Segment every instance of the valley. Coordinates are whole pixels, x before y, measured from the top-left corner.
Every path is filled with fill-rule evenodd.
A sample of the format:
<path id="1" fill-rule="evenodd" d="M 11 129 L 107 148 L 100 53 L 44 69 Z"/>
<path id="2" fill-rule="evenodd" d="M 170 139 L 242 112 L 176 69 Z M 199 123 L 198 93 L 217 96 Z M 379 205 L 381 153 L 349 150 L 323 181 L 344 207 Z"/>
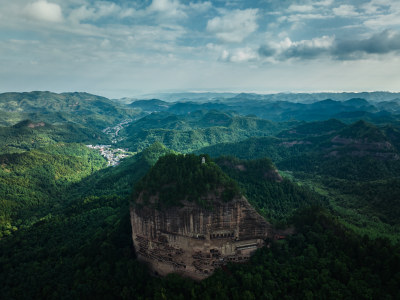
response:
<path id="1" fill-rule="evenodd" d="M 111 140 L 112 143 L 114 144 L 122 140 L 120 139 L 118 140 L 119 131 L 128 125 L 133 122 L 133 119 L 126 119 L 114 126 L 103 129 L 102 132 L 108 135 Z"/>

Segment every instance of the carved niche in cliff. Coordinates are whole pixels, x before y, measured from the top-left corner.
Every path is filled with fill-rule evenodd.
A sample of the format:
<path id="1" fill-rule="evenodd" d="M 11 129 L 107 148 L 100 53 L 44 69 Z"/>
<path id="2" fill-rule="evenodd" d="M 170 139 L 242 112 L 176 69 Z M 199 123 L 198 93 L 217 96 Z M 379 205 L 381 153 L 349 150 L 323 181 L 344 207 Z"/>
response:
<path id="1" fill-rule="evenodd" d="M 245 197 L 238 197 L 229 202 L 224 202 L 214 196 L 212 209 L 206 209 L 190 202 L 184 202 L 182 207 L 176 207 L 160 210 L 147 206 L 137 205 L 130 209 L 133 240 L 138 258 L 148 263 L 154 271 L 161 275 L 165 275 L 174 272 L 196 279 L 202 279 L 212 274 L 216 268 L 228 262 L 242 262 L 248 260 L 253 252 L 264 245 L 264 240 L 271 233 L 270 224 L 263 219 L 248 202 Z"/>

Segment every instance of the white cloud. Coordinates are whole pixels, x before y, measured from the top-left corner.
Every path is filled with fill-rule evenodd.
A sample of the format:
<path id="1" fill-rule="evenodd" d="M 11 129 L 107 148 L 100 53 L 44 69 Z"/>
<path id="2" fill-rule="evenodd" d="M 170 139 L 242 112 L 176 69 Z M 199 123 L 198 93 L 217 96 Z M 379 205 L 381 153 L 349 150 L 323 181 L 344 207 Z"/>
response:
<path id="1" fill-rule="evenodd" d="M 69 15 L 69 18 L 72 22 L 79 23 L 82 21 L 95 21 L 101 18 L 106 17 L 113 16 L 122 19 L 128 17 L 130 17 L 134 15 L 136 11 L 132 8 L 124 9 L 114 3 L 102 2 L 96 2 L 93 6 L 89 6 L 86 4 L 79 7 L 71 11 Z"/>
<path id="2" fill-rule="evenodd" d="M 366 27 L 376 30 L 381 30 L 394 27 L 400 25 L 400 1 L 377 0 L 373 0 L 363 6 L 364 11 L 369 14 L 368 19 L 364 23 Z"/>
<path id="3" fill-rule="evenodd" d="M 26 16 L 37 20 L 51 22 L 61 22 L 63 21 L 63 17 L 61 7 L 57 4 L 48 2 L 45 0 L 40 0 L 38 1 L 27 5 L 24 10 Z"/>
<path id="4" fill-rule="evenodd" d="M 311 5 L 299 5 L 293 4 L 289 6 L 288 11 L 291 12 L 309 12 L 313 10 L 315 8 Z"/>
<path id="5" fill-rule="evenodd" d="M 295 14 L 287 16 L 283 16 L 278 19 L 279 22 L 286 21 L 293 22 L 293 23 L 297 22 L 301 22 L 306 20 L 310 20 L 323 19 L 331 18 L 332 16 L 325 15 L 316 13 L 309 13 L 305 14 Z"/>
<path id="6" fill-rule="evenodd" d="M 127 8 L 129 9 L 124 9 L 120 12 L 119 16 L 122 18 L 125 18 L 134 16 L 136 12 L 136 10 L 132 8 Z"/>
<path id="7" fill-rule="evenodd" d="M 148 6 L 148 11 L 153 12 L 157 12 L 161 14 L 165 17 L 174 18 L 183 18 L 187 17 L 186 13 L 183 11 L 184 7 L 184 6 L 180 4 L 178 0 L 153 0 L 149 7 Z"/>
<path id="8" fill-rule="evenodd" d="M 257 52 L 252 49 L 248 47 L 244 48 L 236 49 L 231 52 L 227 50 L 223 50 L 223 51 L 220 57 L 221 60 L 230 62 L 239 63 L 245 62 L 254 61 L 258 59 L 258 55 Z"/>
<path id="9" fill-rule="evenodd" d="M 333 11 L 336 16 L 345 17 L 351 17 L 358 16 L 359 14 L 359 13 L 355 11 L 355 7 L 352 5 L 340 5 L 339 7 L 335 8 L 333 8 Z"/>
<path id="10" fill-rule="evenodd" d="M 334 1 L 332 0 L 325 0 L 321 1 L 318 1 L 314 3 L 313 4 L 313 5 L 318 6 L 328 6 L 332 5 Z"/>
<path id="11" fill-rule="evenodd" d="M 324 19 L 333 17 L 330 9 L 328 8 L 335 2 L 332 0 L 314 1 L 308 0 L 310 1 L 305 1 L 304 0 L 305 4 L 292 4 L 286 9 L 285 14 L 278 18 L 279 23 L 285 22 L 298 23 L 304 23 L 309 20 Z M 298 24 L 292 28 L 298 30 Z"/>
<path id="12" fill-rule="evenodd" d="M 227 12 L 221 17 L 216 17 L 208 21 L 207 26 L 208 31 L 215 34 L 218 39 L 225 42 L 241 42 L 258 28 L 257 21 L 258 15 L 258 9 L 248 9 L 244 10 L 235 10 Z"/>
<path id="13" fill-rule="evenodd" d="M 196 11 L 197 12 L 204 12 L 212 8 L 212 3 L 209 1 L 207 1 L 205 2 L 192 3 L 194 2 L 189 3 L 189 8 Z"/>
<path id="14" fill-rule="evenodd" d="M 285 60 L 294 58 L 297 59 L 308 59 L 315 58 L 321 56 L 325 54 L 330 54 L 330 52 L 335 43 L 335 36 L 323 36 L 307 40 L 293 41 L 287 37 L 281 41 L 277 43 L 270 43 L 267 45 L 260 47 L 259 51 L 260 55 L 267 57 L 274 57 L 279 60 Z"/>

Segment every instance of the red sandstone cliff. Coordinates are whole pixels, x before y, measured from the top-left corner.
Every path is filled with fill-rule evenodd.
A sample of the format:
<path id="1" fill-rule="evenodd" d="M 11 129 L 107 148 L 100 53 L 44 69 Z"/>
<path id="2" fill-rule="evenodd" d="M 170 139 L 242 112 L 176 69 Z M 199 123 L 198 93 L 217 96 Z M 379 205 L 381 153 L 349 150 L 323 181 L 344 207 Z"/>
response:
<path id="1" fill-rule="evenodd" d="M 149 206 L 143 206 L 141 197 L 135 202 L 138 203 L 130 208 L 133 241 L 139 259 L 148 263 L 155 272 L 162 275 L 174 272 L 196 279 L 202 279 L 208 276 L 219 266 L 229 261 L 246 261 L 256 249 L 264 245 L 264 240 L 271 232 L 270 224 L 265 221 L 254 209 L 244 197 L 237 197 L 228 202 L 224 202 L 215 195 L 209 195 L 207 200 L 213 203 L 212 209 L 205 209 L 194 203 L 183 201 L 183 207 L 174 207 L 162 210 L 158 210 Z"/>

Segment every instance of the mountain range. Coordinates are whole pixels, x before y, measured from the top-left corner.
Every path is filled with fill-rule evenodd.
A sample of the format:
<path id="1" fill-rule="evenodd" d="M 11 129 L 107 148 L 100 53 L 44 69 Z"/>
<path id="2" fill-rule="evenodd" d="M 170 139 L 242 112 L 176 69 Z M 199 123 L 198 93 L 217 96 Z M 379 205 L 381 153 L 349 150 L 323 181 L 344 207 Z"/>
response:
<path id="1" fill-rule="evenodd" d="M 177 94 L 149 100 L 113 100 L 85 93 L 28 92 L 0 94 L 0 264 L 0 299 L 68 299 L 75 298 L 126 299 L 138 298 L 185 299 L 249 299 L 264 298 L 395 299 L 399 296 L 400 268 L 400 96 L 395 93 L 335 93 L 261 95 L 255 94 Z M 189 261 L 194 272 L 203 272 L 199 282 L 173 273 L 175 264 L 169 262 L 173 275 L 153 277 L 150 268 L 138 259 L 138 255 L 152 255 L 181 265 L 179 247 L 169 240 L 167 248 L 163 236 L 172 232 L 178 240 L 181 234 L 208 253 L 190 253 Z M 251 243 L 243 244 L 233 229 L 237 225 L 245 232 L 256 225 L 258 219 L 268 236 L 251 236 Z M 161 226 L 148 241 L 132 239 L 132 226 Z M 206 214 L 210 218 L 201 229 L 218 247 L 208 249 L 194 230 L 199 223 L 190 221 Z M 151 207 L 150 220 L 136 224 L 132 219 L 132 208 Z M 235 258 L 223 253 L 231 243 L 243 250 L 247 247 L 256 250 L 251 257 L 235 252 Z M 163 223 L 162 216 L 174 216 L 182 211 L 182 222 Z M 112 152 L 125 157 L 112 166 L 108 163 Z M 235 204 L 241 207 L 242 221 L 230 210 Z M 232 262 L 244 257 L 247 263 L 236 264 Z M 233 260 L 229 263 L 220 263 L 220 258 Z M 140 215 L 143 220 L 148 218 L 144 209 Z M 186 224 L 184 229 L 175 224 Z M 143 230 L 147 235 L 153 230 Z"/>

